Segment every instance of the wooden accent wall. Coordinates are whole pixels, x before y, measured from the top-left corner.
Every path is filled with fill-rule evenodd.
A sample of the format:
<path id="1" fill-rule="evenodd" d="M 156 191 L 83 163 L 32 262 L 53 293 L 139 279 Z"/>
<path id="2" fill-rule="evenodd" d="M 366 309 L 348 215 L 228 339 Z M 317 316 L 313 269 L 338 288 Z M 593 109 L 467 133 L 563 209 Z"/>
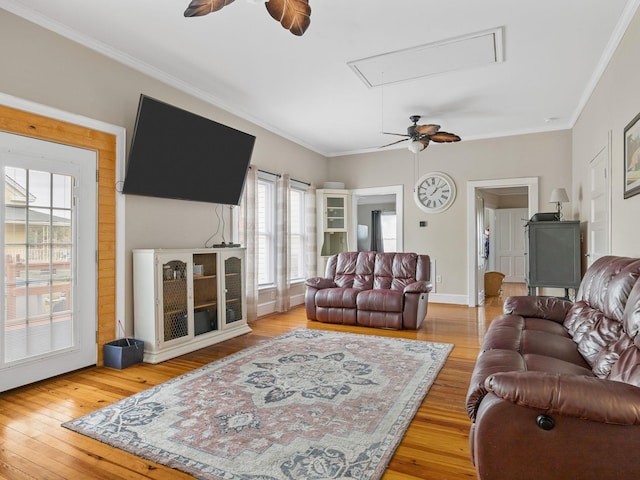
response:
<path id="1" fill-rule="evenodd" d="M 98 335 L 98 364 L 102 365 L 102 345 L 116 338 L 115 326 L 116 302 L 116 139 L 114 135 L 96 130 L 0 105 L 0 130 L 8 132 L 97 151 L 98 161 L 98 233 L 97 299 Z"/>

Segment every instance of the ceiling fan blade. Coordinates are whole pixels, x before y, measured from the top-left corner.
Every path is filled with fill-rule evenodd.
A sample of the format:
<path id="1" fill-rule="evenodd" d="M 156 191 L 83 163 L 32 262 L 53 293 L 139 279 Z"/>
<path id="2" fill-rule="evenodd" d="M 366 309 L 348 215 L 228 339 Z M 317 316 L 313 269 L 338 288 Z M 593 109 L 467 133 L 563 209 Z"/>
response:
<path id="1" fill-rule="evenodd" d="M 202 16 L 219 10 L 233 2 L 235 0 L 192 0 L 187 8 L 184 13 L 184 16 L 187 17 Z"/>
<path id="2" fill-rule="evenodd" d="M 415 128 L 415 132 L 422 135 L 432 135 L 436 133 L 440 129 L 440 125 L 430 124 L 427 124 L 423 125 L 417 125 Z"/>
<path id="3" fill-rule="evenodd" d="M 427 148 L 428 146 L 430 141 L 428 137 L 423 137 L 425 138 L 420 138 L 418 141 L 424 145 L 423 150 Z"/>
<path id="4" fill-rule="evenodd" d="M 410 137 L 411 136 L 407 134 L 403 134 L 388 132 L 381 132 L 382 134 L 389 135 L 402 136 L 406 137 Z"/>
<path id="5" fill-rule="evenodd" d="M 280 22 L 282 26 L 293 34 L 299 36 L 303 35 L 310 24 L 311 9 L 308 0 L 268 0 L 265 5 L 270 15 L 276 20 Z"/>
<path id="6" fill-rule="evenodd" d="M 457 142 L 461 140 L 461 139 L 458 135 L 446 132 L 438 132 L 430 136 L 430 139 L 435 142 L 441 143 L 448 142 Z"/>
<path id="7" fill-rule="evenodd" d="M 406 138 L 381 146 L 377 148 L 384 148 L 393 145 L 409 140 L 410 139 Z"/>

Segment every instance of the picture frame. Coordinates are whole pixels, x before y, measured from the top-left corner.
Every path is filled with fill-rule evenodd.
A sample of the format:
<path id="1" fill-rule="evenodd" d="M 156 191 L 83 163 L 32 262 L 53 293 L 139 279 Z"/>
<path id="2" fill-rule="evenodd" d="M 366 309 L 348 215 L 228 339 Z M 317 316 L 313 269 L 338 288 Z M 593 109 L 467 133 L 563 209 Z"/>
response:
<path id="1" fill-rule="evenodd" d="M 631 120 L 624 130 L 624 199 L 629 198 L 640 193 L 640 113 Z"/>

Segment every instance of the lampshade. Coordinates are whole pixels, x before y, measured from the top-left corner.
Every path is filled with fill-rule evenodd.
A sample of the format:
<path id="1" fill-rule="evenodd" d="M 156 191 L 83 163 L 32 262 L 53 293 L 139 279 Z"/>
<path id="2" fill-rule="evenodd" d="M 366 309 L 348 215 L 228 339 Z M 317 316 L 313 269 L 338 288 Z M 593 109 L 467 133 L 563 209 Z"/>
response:
<path id="1" fill-rule="evenodd" d="M 417 153 L 425 149 L 425 145 L 421 142 L 417 140 L 413 140 L 408 144 L 408 148 L 412 153 Z"/>
<path id="2" fill-rule="evenodd" d="M 549 202 L 550 203 L 566 203 L 570 201 L 566 191 L 564 188 L 557 188 L 552 190 L 551 196 Z"/>

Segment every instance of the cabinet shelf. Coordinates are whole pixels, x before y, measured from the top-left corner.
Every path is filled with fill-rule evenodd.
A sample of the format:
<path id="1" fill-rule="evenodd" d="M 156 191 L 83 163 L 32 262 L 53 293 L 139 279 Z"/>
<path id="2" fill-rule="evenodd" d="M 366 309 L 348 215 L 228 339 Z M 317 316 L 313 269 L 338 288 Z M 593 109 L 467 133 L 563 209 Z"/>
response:
<path id="1" fill-rule="evenodd" d="M 194 281 L 209 280 L 218 278 L 217 277 L 217 275 L 194 275 L 193 278 Z"/>
<path id="2" fill-rule="evenodd" d="M 194 310 L 204 309 L 207 308 L 216 306 L 218 302 L 215 300 L 208 300 L 210 301 L 206 301 L 194 303 Z"/>
<path id="3" fill-rule="evenodd" d="M 169 315 L 170 316 L 182 314 L 186 314 L 187 310 L 187 309 L 186 305 L 184 308 L 167 308 L 163 310 L 163 312 L 165 316 Z"/>

